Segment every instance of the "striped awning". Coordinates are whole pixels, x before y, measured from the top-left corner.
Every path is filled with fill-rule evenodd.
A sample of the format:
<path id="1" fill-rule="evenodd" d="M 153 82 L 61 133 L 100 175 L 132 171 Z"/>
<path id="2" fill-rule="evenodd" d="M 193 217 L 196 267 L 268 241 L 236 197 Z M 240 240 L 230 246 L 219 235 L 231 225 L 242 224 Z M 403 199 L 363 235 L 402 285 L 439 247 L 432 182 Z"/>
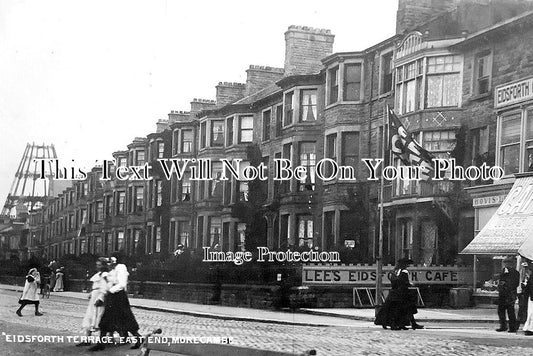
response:
<path id="1" fill-rule="evenodd" d="M 517 178 L 511 190 L 497 211 L 472 241 L 460 254 L 514 255 L 519 254 L 529 259 L 533 259 L 533 176 Z"/>

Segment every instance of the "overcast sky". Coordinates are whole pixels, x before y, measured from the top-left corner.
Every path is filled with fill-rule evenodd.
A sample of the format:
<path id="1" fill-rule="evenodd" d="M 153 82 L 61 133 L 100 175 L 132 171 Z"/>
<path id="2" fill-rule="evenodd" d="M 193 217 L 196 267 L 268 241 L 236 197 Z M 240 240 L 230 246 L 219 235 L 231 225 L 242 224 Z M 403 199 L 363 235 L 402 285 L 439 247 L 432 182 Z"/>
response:
<path id="1" fill-rule="evenodd" d="M 335 36 L 334 52 L 361 50 L 394 35 L 397 0 L 382 0 L 228 1 L 195 1 L 148 0 L 144 1 L 0 0 L 0 200 L 3 205 L 27 142 L 54 144 L 60 159 L 69 164 L 72 158 L 81 166 L 91 167 L 96 159 L 110 158 L 113 151 L 125 149 L 134 137 L 146 135 L 154 131 L 156 121 L 167 117 L 170 110 L 188 110 L 192 98 L 215 99 L 215 85 L 220 81 L 244 82 L 249 64 L 284 67 L 284 33 L 289 25 L 302 25 L 330 29 Z"/>

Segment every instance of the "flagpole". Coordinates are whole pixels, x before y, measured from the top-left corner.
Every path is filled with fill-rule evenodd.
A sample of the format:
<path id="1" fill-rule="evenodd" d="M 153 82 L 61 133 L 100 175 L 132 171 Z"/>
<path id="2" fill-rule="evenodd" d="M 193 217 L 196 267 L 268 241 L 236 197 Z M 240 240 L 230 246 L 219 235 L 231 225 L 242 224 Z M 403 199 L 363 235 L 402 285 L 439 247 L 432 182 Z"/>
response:
<path id="1" fill-rule="evenodd" d="M 384 193 L 384 182 L 383 169 L 385 164 L 386 138 L 386 134 L 389 112 L 388 104 L 386 107 L 386 115 L 383 115 L 382 149 L 382 169 L 380 177 L 380 185 L 379 212 L 379 229 L 378 250 L 378 254 L 376 264 L 376 306 L 382 306 L 381 294 L 382 296 L 382 274 L 383 244 L 383 227 L 384 213 L 383 209 Z"/>

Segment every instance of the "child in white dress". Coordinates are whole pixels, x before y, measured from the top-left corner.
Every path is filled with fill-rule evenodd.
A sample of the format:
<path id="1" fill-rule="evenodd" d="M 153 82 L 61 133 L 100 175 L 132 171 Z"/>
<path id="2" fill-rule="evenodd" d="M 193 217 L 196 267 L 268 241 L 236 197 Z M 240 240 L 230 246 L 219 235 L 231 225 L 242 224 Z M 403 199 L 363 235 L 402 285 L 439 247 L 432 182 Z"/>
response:
<path id="1" fill-rule="evenodd" d="M 87 336 L 91 336 L 92 332 L 97 330 L 104 308 L 104 297 L 107 291 L 108 283 L 108 263 L 106 258 L 102 257 L 97 260 L 96 265 L 97 273 L 93 275 L 90 279 L 92 283 L 92 289 L 89 295 L 89 303 L 84 318 L 82 322 L 82 326 Z M 76 346 L 89 346 L 90 342 L 82 342 Z"/>

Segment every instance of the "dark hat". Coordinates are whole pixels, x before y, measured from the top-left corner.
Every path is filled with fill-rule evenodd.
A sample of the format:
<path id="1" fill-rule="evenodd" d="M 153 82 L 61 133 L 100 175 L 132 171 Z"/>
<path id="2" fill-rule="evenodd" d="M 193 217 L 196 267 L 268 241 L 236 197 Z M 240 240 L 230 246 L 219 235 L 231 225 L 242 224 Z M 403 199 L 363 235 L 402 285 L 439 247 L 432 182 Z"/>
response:
<path id="1" fill-rule="evenodd" d="M 398 264 L 407 265 L 415 264 L 414 263 L 414 261 L 410 259 L 406 258 L 402 258 L 398 260 Z"/>

